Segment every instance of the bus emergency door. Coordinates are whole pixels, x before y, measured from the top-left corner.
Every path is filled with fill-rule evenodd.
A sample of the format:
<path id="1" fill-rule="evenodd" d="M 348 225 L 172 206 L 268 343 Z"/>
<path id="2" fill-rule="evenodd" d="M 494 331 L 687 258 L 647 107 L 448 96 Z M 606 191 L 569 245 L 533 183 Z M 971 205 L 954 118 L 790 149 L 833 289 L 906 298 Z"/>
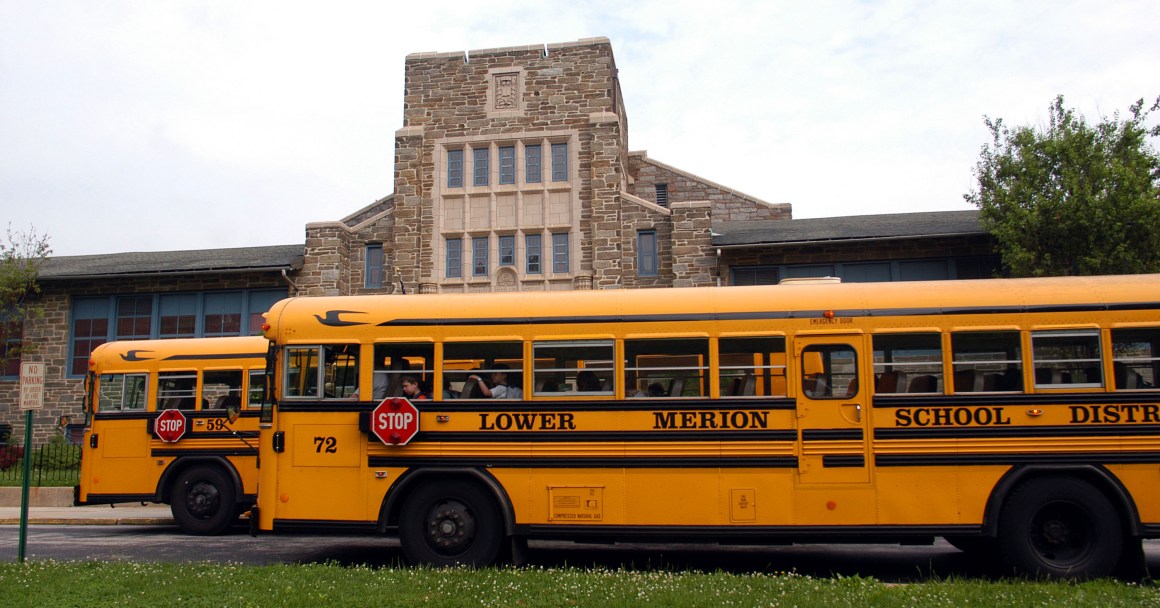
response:
<path id="1" fill-rule="evenodd" d="M 798 462 L 799 482 L 803 484 L 832 483 L 869 483 L 868 427 L 868 379 L 862 377 L 866 352 L 863 335 L 816 335 L 794 337 L 796 395 L 796 410 L 798 422 Z"/>

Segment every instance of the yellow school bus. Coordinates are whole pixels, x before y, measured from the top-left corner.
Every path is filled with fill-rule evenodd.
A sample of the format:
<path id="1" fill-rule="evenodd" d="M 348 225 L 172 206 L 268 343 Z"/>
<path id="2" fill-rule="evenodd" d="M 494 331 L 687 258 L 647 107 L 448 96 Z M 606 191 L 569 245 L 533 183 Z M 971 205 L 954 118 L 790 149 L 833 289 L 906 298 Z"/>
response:
<path id="1" fill-rule="evenodd" d="M 79 484 L 75 490 L 77 505 L 144 501 L 170 504 L 175 521 L 183 530 L 195 534 L 223 533 L 257 498 L 258 419 L 269 342 L 261 336 L 123 341 L 105 343 L 92 351 L 86 382 L 86 414 Z"/>
<path id="2" fill-rule="evenodd" d="M 1000 558 L 1017 573 L 1069 577 L 1100 577 L 1141 556 L 1141 539 L 1160 536 L 1160 276 L 1137 276 L 531 293 L 295 298 L 277 303 L 266 316 L 265 334 L 272 342 L 274 399 L 263 408 L 258 512 L 251 524 L 261 532 L 320 526 L 399 535 L 405 556 L 414 563 L 483 565 L 518 556 L 525 540 L 765 542 L 929 542 L 943 536 L 959 548 Z M 403 396 L 409 381 L 431 391 L 431 398 Z"/>

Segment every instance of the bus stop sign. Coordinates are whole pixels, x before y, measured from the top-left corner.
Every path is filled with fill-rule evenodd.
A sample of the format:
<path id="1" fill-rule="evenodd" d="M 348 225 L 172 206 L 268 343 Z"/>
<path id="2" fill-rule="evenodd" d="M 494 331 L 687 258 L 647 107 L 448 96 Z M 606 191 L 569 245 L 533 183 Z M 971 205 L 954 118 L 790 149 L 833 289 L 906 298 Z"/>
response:
<path id="1" fill-rule="evenodd" d="M 419 432 L 419 413 L 417 409 L 409 400 L 399 397 L 387 397 L 371 412 L 371 432 L 386 445 L 405 445 Z"/>
<path id="2" fill-rule="evenodd" d="M 164 442 L 171 443 L 176 442 L 183 437 L 188 427 L 187 418 L 180 410 L 174 409 L 166 409 L 157 416 L 154 423 L 154 429 L 155 433 L 160 440 Z"/>

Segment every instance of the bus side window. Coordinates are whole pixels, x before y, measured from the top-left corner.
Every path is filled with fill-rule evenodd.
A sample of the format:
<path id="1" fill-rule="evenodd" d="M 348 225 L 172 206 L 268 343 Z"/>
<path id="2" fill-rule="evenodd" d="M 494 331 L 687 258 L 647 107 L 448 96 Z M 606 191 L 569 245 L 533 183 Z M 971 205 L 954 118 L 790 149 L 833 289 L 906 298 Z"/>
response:
<path id="1" fill-rule="evenodd" d="M 102 374 L 99 379 L 99 387 L 98 402 L 96 406 L 98 411 L 107 411 L 144 410 L 146 401 L 147 374 Z"/>
<path id="2" fill-rule="evenodd" d="M 940 333 L 915 333 L 911 334 L 877 334 L 873 336 L 873 354 L 876 394 L 937 393 L 942 392 L 945 385 L 943 374 L 943 357 Z M 967 378 L 955 373 L 955 392 L 973 391 L 973 385 L 967 387 Z"/>
<path id="3" fill-rule="evenodd" d="M 231 406 L 240 407 L 242 403 L 242 386 L 243 374 L 242 370 L 213 370 L 203 372 L 203 380 L 202 397 L 209 407 L 215 409 L 224 409 Z"/>
<path id="4" fill-rule="evenodd" d="M 858 372 L 856 351 L 848 345 L 842 344 L 809 345 L 801 353 L 802 393 L 812 399 L 844 399 L 858 394 Z"/>
<path id="5" fill-rule="evenodd" d="M 1031 331 L 1032 356 L 1035 378 L 1036 388 L 1077 387 L 1095 388 L 1103 387 L 1101 347 L 1099 331 L 1094 329 L 1083 330 Z"/>
<path id="6" fill-rule="evenodd" d="M 265 371 L 261 369 L 249 370 L 248 377 L 248 386 L 247 397 L 243 403 L 243 409 L 251 406 L 259 406 L 263 400 L 265 384 Z"/>
<path id="7" fill-rule="evenodd" d="M 341 344 L 339 345 L 307 346 L 294 346 L 286 348 L 284 394 L 288 398 L 298 398 L 307 397 L 331 399 L 346 399 L 357 398 L 359 358 L 359 344 Z"/>
<path id="8" fill-rule="evenodd" d="M 198 375 L 196 371 L 186 371 L 184 372 L 161 372 L 158 376 L 157 410 L 171 409 L 192 410 L 198 409 L 197 396 L 197 389 Z"/>
<path id="9" fill-rule="evenodd" d="M 488 342 L 449 342 L 443 344 L 442 375 L 444 386 L 444 398 L 481 399 L 489 398 L 480 383 L 468 378 L 479 377 L 490 392 L 495 388 L 492 379 L 501 373 L 506 379 L 506 385 L 513 391 L 503 390 L 517 396 L 505 398 L 522 399 L 524 391 L 523 383 L 524 377 L 523 342 Z"/>
<path id="10" fill-rule="evenodd" d="M 651 397 L 656 396 L 679 397 L 699 397 L 708 395 L 708 361 L 709 343 L 707 338 L 675 338 L 671 339 L 637 339 L 625 341 L 625 388 L 627 397 Z"/>
<path id="11" fill-rule="evenodd" d="M 718 384 L 721 398 L 738 397 L 754 397 L 787 396 L 785 349 L 785 338 L 781 336 L 722 338 L 718 340 Z"/>
<path id="12" fill-rule="evenodd" d="M 614 342 L 610 340 L 588 341 L 553 341 L 537 342 L 533 344 L 533 390 L 535 395 L 553 396 L 564 393 L 611 396 L 615 391 L 614 362 Z"/>
<path id="13" fill-rule="evenodd" d="M 405 376 L 412 376 L 418 380 L 421 390 L 428 392 L 433 391 L 434 373 L 434 343 L 428 343 L 375 344 L 374 349 L 374 361 L 372 389 L 371 393 L 373 400 L 378 401 L 388 397 L 398 397 L 403 395 L 401 379 Z"/>
<path id="14" fill-rule="evenodd" d="M 1156 386 L 1156 380 L 1160 372 L 1160 328 L 1137 328 L 1133 329 L 1115 329 L 1111 331 L 1112 339 L 1113 377 L 1115 391 L 1151 389 Z"/>
<path id="15" fill-rule="evenodd" d="M 955 332 L 951 335 L 952 353 L 952 363 L 955 377 L 965 379 L 970 374 L 974 379 L 974 385 L 982 392 L 1022 392 L 1023 388 L 1020 336 L 1018 331 Z"/>

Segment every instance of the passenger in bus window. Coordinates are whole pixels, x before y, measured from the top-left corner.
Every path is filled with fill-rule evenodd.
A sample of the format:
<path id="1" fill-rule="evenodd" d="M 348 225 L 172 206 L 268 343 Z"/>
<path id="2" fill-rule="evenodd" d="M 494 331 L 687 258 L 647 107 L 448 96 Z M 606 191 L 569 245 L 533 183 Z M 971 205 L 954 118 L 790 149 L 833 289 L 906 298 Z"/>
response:
<path id="1" fill-rule="evenodd" d="M 407 375 L 401 378 L 402 391 L 405 397 L 412 400 L 417 400 L 430 399 L 431 395 L 429 391 L 425 391 L 416 377 Z"/>
<path id="2" fill-rule="evenodd" d="M 479 392 L 484 396 L 497 399 L 523 399 L 522 389 L 517 386 L 508 386 L 508 373 L 500 370 L 511 369 L 506 365 L 502 364 L 498 364 L 494 367 L 495 371 L 491 374 L 491 387 L 488 386 L 479 375 L 475 375 L 469 376 L 468 380 L 478 385 Z"/>
<path id="3" fill-rule="evenodd" d="M 647 388 L 647 396 L 652 397 L 661 397 L 665 396 L 666 392 L 665 388 L 663 384 L 659 382 L 654 382 L 649 384 Z"/>
<path id="4" fill-rule="evenodd" d="M 576 377 L 576 383 L 577 391 L 584 392 L 597 392 L 601 390 L 601 383 L 594 372 L 586 370 L 578 373 Z"/>

